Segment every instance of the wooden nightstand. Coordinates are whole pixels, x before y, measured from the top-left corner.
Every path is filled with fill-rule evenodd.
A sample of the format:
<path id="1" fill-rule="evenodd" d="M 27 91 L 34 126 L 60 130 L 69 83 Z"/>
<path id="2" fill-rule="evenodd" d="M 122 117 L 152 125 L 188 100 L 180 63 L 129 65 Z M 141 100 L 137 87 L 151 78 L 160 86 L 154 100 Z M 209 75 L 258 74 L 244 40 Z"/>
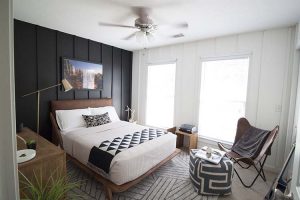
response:
<path id="1" fill-rule="evenodd" d="M 18 170 L 26 176 L 31 181 L 33 177 L 35 172 L 39 178 L 40 172 L 44 181 L 43 182 L 48 180 L 51 175 L 55 176 L 56 174 L 62 176 L 66 176 L 66 155 L 64 151 L 60 147 L 56 146 L 28 128 L 23 128 L 21 132 L 17 134 L 23 138 L 27 141 L 34 139 L 37 142 L 36 155 L 32 160 L 22 163 L 18 164 Z M 26 145 L 19 139 L 17 141 L 17 150 L 26 149 Z M 20 186 L 21 189 L 21 183 Z"/>
<path id="2" fill-rule="evenodd" d="M 176 133 L 177 137 L 177 142 L 176 147 L 178 148 L 183 147 L 184 136 L 188 137 L 189 143 L 189 147 L 188 145 L 189 150 L 193 149 L 197 149 L 197 143 L 198 137 L 198 133 L 188 133 L 177 130 L 175 133 Z"/>

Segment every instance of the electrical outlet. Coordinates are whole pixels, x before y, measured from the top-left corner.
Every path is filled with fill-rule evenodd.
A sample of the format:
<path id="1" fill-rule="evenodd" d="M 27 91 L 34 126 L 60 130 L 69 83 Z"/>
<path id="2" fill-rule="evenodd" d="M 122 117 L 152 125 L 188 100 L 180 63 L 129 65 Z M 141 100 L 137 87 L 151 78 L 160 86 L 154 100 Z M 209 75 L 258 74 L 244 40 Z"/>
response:
<path id="1" fill-rule="evenodd" d="M 275 112 L 282 112 L 282 106 L 277 104 L 276 106 L 275 104 Z"/>

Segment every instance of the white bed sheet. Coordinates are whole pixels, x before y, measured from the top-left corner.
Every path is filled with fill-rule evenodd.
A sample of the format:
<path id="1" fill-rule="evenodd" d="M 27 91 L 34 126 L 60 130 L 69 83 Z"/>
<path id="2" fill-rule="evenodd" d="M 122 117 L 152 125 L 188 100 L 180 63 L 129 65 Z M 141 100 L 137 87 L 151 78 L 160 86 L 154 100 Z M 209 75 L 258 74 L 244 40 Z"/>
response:
<path id="1" fill-rule="evenodd" d="M 176 148 L 176 135 L 169 133 L 153 140 L 148 141 L 119 153 L 112 160 L 109 173 L 106 177 L 116 184 L 120 185 L 135 179 L 143 174 L 174 152 Z M 131 134 L 137 131 L 141 131 L 147 127 L 123 121 L 117 121 L 111 123 L 95 127 L 87 128 L 78 128 L 62 133 L 63 143 L 65 151 L 83 164 L 87 165 L 89 155 L 90 151 L 93 146 L 98 146 L 105 140 L 112 140 L 117 137 L 121 137 L 127 134 Z"/>

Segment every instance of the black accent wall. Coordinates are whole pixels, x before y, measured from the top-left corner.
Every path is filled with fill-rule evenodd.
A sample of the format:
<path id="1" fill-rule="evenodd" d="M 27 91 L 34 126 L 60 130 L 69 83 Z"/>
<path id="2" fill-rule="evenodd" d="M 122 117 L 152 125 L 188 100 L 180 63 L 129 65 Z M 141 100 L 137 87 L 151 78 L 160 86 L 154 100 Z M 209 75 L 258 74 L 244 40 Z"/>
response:
<path id="1" fill-rule="evenodd" d="M 112 98 L 117 112 L 121 119 L 126 120 L 127 114 L 124 110 L 127 105 L 131 106 L 131 85 L 132 63 L 132 52 L 83 38 L 17 20 L 14 20 L 14 25 L 15 39 L 14 43 L 15 47 L 15 86 L 16 110 L 17 126 L 21 123 L 30 128 L 36 131 L 37 105 L 37 96 L 35 95 L 24 97 L 21 95 L 60 83 L 61 79 L 61 57 L 72 58 L 96 62 L 103 64 L 103 90 L 74 90 L 67 92 L 63 92 L 61 87 L 50 89 L 41 93 L 40 106 L 40 134 L 51 141 L 51 126 L 49 116 L 51 100 L 76 99 Z"/>

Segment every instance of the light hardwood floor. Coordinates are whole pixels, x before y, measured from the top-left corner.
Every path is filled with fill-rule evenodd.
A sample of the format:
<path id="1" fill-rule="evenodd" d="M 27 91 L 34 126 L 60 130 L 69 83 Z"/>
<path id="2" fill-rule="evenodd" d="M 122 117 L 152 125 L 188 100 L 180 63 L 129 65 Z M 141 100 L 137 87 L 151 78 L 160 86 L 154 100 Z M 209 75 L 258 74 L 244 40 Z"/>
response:
<path id="1" fill-rule="evenodd" d="M 267 182 L 265 182 L 259 177 L 255 184 L 250 188 L 245 188 L 241 183 L 235 173 L 234 175 L 232 187 L 232 194 L 228 196 L 219 197 L 218 200 L 263 200 L 271 185 L 273 181 L 276 177 L 276 174 L 266 171 Z M 248 178 L 248 180 L 253 180 L 253 178 L 257 174 L 255 174 L 254 170 L 237 169 L 241 172 L 242 177 Z"/>

